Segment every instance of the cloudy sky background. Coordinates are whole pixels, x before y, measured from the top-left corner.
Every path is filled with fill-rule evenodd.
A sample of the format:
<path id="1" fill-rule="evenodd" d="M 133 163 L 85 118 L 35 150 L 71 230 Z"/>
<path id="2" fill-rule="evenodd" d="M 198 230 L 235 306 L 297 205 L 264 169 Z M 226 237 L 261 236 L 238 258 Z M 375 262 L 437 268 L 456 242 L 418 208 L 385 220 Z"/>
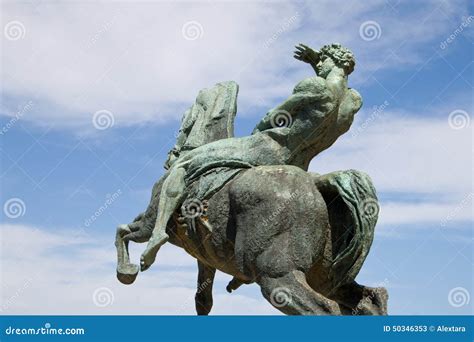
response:
<path id="1" fill-rule="evenodd" d="M 269 2 L 104 2 L 2 1 L 0 140 L 1 268 L 0 272 L 1 314 L 194 314 L 194 296 L 197 271 L 195 260 L 177 247 L 165 245 L 152 269 L 140 275 L 134 285 L 126 287 L 115 280 L 115 251 L 113 242 L 116 225 L 129 222 L 146 208 L 153 183 L 161 176 L 167 151 L 172 147 L 183 111 L 192 104 L 199 90 L 221 81 L 236 80 L 240 86 L 236 136 L 247 135 L 266 111 L 286 98 L 298 81 L 313 74 L 311 68 L 292 58 L 293 45 L 301 42 L 316 47 L 336 41 L 350 47 L 357 57 L 357 67 L 349 83 L 361 93 L 365 102 L 350 131 L 328 150 L 312 161 L 311 170 L 320 173 L 352 168 L 371 174 L 382 205 L 373 248 L 357 280 L 369 286 L 385 285 L 390 293 L 389 314 L 472 314 L 473 252 L 472 114 L 474 18 L 473 7 L 468 1 L 341 1 L 338 7 L 333 1 Z M 214 314 L 279 314 L 261 296 L 257 285 L 246 286 L 229 295 L 224 289 L 231 276 L 219 273 L 214 288 Z M 91 217 L 111 197 L 115 201 L 91 223 Z M 131 254 L 137 262 L 144 245 L 133 246 Z"/>

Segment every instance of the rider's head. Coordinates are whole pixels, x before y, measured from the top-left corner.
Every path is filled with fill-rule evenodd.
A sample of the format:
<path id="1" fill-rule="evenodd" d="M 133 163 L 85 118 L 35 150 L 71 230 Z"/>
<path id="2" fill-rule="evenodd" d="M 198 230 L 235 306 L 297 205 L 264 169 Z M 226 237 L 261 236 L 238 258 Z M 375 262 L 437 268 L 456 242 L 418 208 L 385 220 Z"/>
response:
<path id="1" fill-rule="evenodd" d="M 355 63 L 355 59 L 353 53 L 348 49 L 344 47 L 339 44 L 333 44 L 329 45 L 326 45 L 321 48 L 319 52 L 320 54 L 320 60 L 317 66 L 318 70 L 318 75 L 323 77 L 327 76 L 333 67 L 337 66 L 341 68 L 345 71 L 346 75 L 349 75 L 354 69 Z"/>

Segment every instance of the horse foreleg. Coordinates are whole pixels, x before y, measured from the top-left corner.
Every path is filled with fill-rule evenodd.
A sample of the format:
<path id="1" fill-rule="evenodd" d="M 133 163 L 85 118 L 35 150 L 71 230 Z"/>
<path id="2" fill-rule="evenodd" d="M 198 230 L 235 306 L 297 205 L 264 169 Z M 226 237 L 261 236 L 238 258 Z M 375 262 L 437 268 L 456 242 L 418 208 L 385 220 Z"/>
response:
<path id="1" fill-rule="evenodd" d="M 260 277 L 260 279 L 256 282 L 260 285 L 263 296 L 276 308 L 287 315 L 340 315 L 341 313 L 338 304 L 332 300 L 327 298 L 313 290 L 309 285 L 303 272 L 294 270 L 279 278 L 274 278 L 267 276 Z"/>
<path id="2" fill-rule="evenodd" d="M 128 248 L 128 240 L 124 239 L 124 236 L 132 233 L 128 225 L 120 225 L 117 229 L 116 235 L 116 239 L 115 244 L 117 252 L 117 276 L 118 280 L 124 284 L 130 284 L 134 282 L 138 273 L 138 266 L 134 264 L 130 263 Z"/>
<path id="3" fill-rule="evenodd" d="M 198 272 L 197 291 L 195 297 L 195 302 L 196 310 L 198 315 L 208 315 L 212 308 L 213 303 L 212 290 L 216 269 L 208 266 L 198 261 Z"/>

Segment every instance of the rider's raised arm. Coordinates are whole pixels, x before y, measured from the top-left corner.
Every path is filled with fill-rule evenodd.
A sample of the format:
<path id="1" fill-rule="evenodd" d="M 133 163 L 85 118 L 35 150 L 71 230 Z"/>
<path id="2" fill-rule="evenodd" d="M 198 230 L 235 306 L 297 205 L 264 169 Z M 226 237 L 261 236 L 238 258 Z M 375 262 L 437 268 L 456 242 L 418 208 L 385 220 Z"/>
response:
<path id="1" fill-rule="evenodd" d="M 295 47 L 294 56 L 295 59 L 302 61 L 311 65 L 316 74 L 318 75 L 318 64 L 320 61 L 320 56 L 319 52 L 303 44 L 300 44 Z"/>
<path id="2" fill-rule="evenodd" d="M 326 81 L 327 86 L 331 91 L 339 103 L 345 95 L 347 88 L 347 76 L 344 70 L 338 66 L 334 66 L 327 76 Z"/>

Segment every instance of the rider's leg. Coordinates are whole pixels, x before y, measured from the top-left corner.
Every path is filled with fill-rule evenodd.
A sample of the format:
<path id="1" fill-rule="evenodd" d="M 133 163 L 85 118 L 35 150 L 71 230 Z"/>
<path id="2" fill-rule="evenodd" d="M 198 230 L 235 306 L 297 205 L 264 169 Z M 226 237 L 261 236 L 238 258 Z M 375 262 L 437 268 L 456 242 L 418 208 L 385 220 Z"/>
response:
<path id="1" fill-rule="evenodd" d="M 141 270 L 143 271 L 150 267 L 153 263 L 155 261 L 156 255 L 161 246 L 168 241 L 169 236 L 166 232 L 166 227 L 169 220 L 181 201 L 185 188 L 185 183 L 184 179 L 186 172 L 185 167 L 175 167 L 170 173 L 163 184 L 160 195 L 157 218 L 151 237 L 146 248 L 141 257 Z"/>

